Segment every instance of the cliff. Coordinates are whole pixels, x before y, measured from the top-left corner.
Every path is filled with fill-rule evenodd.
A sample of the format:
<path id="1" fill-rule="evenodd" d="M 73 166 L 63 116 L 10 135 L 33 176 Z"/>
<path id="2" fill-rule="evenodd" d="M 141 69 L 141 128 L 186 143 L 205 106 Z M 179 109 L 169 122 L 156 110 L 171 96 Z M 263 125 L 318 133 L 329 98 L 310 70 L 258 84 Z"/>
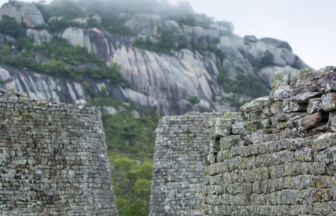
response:
<path id="1" fill-rule="evenodd" d="M 223 21 L 219 22 L 213 21 L 206 17 L 202 17 L 188 10 L 178 8 L 184 13 L 188 13 L 195 20 L 192 26 L 180 23 L 173 18 L 168 19 L 152 13 L 120 14 L 115 18 L 115 23 L 125 20 L 123 24 L 124 28 L 129 28 L 134 36 L 117 36 L 110 32 L 120 25 L 101 27 L 105 21 L 96 14 L 92 19 L 85 18 L 78 24 L 77 19 L 72 19 L 68 21 L 63 17 L 52 17 L 48 19 L 43 19 L 42 14 L 34 5 L 16 2 L 5 4 L 1 9 L 0 14 L 4 14 L 14 17 L 19 23 L 23 23 L 27 28 L 27 35 L 34 38 L 36 45 L 44 41 L 48 42 L 51 38 L 36 28 L 45 28 L 45 20 L 49 20 L 49 25 L 60 25 L 69 26 L 53 35 L 67 39 L 71 45 L 86 47 L 109 65 L 115 62 L 121 66 L 122 77 L 133 86 L 133 91 L 116 87 L 124 100 L 130 100 L 144 107 L 156 106 L 166 115 L 173 112 L 184 113 L 189 110 L 201 111 L 208 110 L 215 110 L 219 111 L 223 109 L 237 110 L 237 105 L 253 98 L 257 94 L 267 94 L 271 86 L 275 71 L 287 70 L 291 72 L 300 69 L 310 68 L 299 57 L 293 54 L 291 46 L 286 42 L 277 39 L 267 38 L 258 39 L 253 36 L 240 37 L 234 34 L 232 23 Z M 165 43 L 165 34 L 170 35 L 168 40 L 171 47 L 166 49 L 168 54 L 145 47 L 141 49 L 137 48 L 136 41 L 150 39 L 153 48 Z M 240 83 L 243 78 L 245 87 L 257 80 L 259 89 L 254 95 L 249 95 L 249 91 L 244 92 L 242 86 L 233 86 Z M 79 99 L 88 100 L 87 93 L 84 91 L 69 100 L 60 99 L 61 101 L 74 102 Z M 90 83 L 96 92 L 100 91 L 97 87 L 102 81 L 91 80 Z M 27 87 L 16 89 L 28 95 L 35 95 Z M 187 100 L 194 95 L 201 101 L 197 104 L 192 104 Z M 91 19 L 97 28 L 70 27 L 72 26 L 87 26 Z M 31 17 L 32 21 L 25 24 L 25 17 Z M 115 96 L 114 91 L 110 90 L 108 95 Z M 39 31 L 42 35 L 36 36 L 34 31 Z M 72 81 L 66 81 L 68 85 L 72 85 Z M 17 12 L 12 8 L 18 8 Z M 47 88 L 53 89 L 53 85 Z"/>

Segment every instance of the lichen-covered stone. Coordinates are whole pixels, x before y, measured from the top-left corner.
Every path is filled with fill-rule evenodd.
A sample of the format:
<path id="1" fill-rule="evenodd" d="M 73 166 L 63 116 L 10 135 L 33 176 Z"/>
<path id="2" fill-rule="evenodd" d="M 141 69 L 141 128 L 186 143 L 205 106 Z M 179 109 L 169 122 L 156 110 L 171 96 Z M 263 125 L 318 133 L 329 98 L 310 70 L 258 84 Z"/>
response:
<path id="1" fill-rule="evenodd" d="M 336 175 L 336 133 L 336 123 L 335 93 L 326 91 L 328 85 L 323 85 L 322 81 L 327 82 L 325 78 L 335 71 L 332 66 L 316 71 L 304 70 L 293 73 L 290 78 L 290 82 L 287 81 L 288 72 L 280 73 L 276 78 L 272 94 L 269 98 L 269 104 L 257 105 L 255 100 L 240 108 L 245 121 L 233 122 L 230 135 L 218 137 L 211 137 L 213 143 L 220 143 L 220 150 L 214 154 L 210 154 L 207 166 L 208 182 L 204 187 L 203 192 L 204 210 L 206 215 L 336 215 L 334 207 L 336 179 L 332 176 Z M 325 86 L 323 92 L 319 86 Z"/>
<path id="2" fill-rule="evenodd" d="M 206 125 L 210 133 L 205 135 L 204 142 L 208 147 L 205 163 L 204 182 L 202 191 L 203 197 L 203 211 L 187 211 L 188 207 L 181 207 L 179 203 L 186 202 L 181 197 L 169 206 L 169 213 L 163 212 L 155 215 L 193 215 L 197 214 L 214 215 L 326 215 L 336 215 L 335 201 L 336 187 L 336 137 L 336 116 L 335 101 L 336 95 L 330 86 L 334 83 L 326 79 L 336 72 L 333 66 L 316 71 L 306 70 L 295 72 L 289 77 L 289 73 L 285 72 L 277 77 L 270 96 L 253 100 L 240 108 L 241 113 L 224 112 L 217 116 L 204 114 Z M 183 213 L 179 211 L 170 209 L 186 209 Z M 171 142 L 171 138 L 167 139 L 164 143 Z M 286 92 L 279 92 L 285 89 L 289 90 Z M 162 175 L 168 171 L 162 170 Z M 181 147 L 180 143 L 175 146 Z M 184 191 L 190 189 L 180 189 Z"/>
<path id="3" fill-rule="evenodd" d="M 198 113 L 194 112 L 183 116 L 167 116 L 160 120 L 157 131 L 154 160 L 153 175 L 150 206 L 150 216 L 166 215 L 202 215 L 204 212 L 202 205 L 202 185 L 204 184 L 205 172 L 205 164 L 209 163 L 213 163 L 217 161 L 217 153 L 220 149 L 220 145 L 219 141 L 209 139 L 211 134 L 217 137 L 223 136 L 227 134 L 226 129 L 231 133 L 230 127 L 233 121 L 243 118 L 239 114 L 226 112 L 218 113 Z M 218 129 L 210 131 L 206 128 L 214 128 Z M 206 157 L 208 151 L 210 154 Z M 225 128 L 226 124 L 229 128 Z"/>
<path id="4" fill-rule="evenodd" d="M 299 103 L 308 103 L 309 101 L 309 99 L 319 96 L 321 96 L 321 93 L 319 92 L 304 92 L 306 93 L 302 93 L 295 96 L 291 98 L 291 100 Z"/>
<path id="5" fill-rule="evenodd" d="M 323 109 L 326 111 L 331 111 L 336 110 L 336 93 L 330 93 L 322 96 L 322 101 Z"/>
<path id="6" fill-rule="evenodd" d="M 274 77 L 273 86 L 272 86 L 274 89 L 278 89 L 282 87 L 287 86 L 289 85 L 290 77 L 290 72 L 286 70 L 284 71 L 280 71 L 276 72 Z"/>
<path id="7" fill-rule="evenodd" d="M 322 99 L 320 98 L 316 98 L 312 99 L 309 99 L 309 103 L 308 105 L 307 112 L 308 114 L 312 114 L 316 112 L 320 112 L 323 111 L 324 107 L 323 109 Z"/>
<path id="8" fill-rule="evenodd" d="M 55 102 L 38 101 L 26 98 L 11 90 L 6 92 L 0 90 L 0 162 L 1 166 L 0 173 L 1 182 L 0 191 L 1 202 L 0 215 L 97 215 L 104 216 L 117 215 L 117 206 L 112 184 L 111 174 L 100 111 L 96 109 L 63 104 L 59 104 Z"/>

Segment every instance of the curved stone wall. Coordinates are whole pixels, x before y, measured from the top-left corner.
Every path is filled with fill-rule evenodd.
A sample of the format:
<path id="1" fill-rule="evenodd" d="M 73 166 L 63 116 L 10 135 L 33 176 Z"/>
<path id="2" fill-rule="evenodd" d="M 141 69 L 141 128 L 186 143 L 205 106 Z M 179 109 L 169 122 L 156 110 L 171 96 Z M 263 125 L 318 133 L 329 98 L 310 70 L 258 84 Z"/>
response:
<path id="1" fill-rule="evenodd" d="M 291 74 L 285 71 L 276 73 L 271 96 L 257 99 L 241 107 L 241 113 L 226 113 L 227 116 L 233 115 L 235 116 L 207 119 L 207 127 L 211 130 L 209 155 L 206 162 L 207 168 L 203 192 L 205 215 L 235 215 L 239 216 L 264 215 L 336 215 L 336 126 L 336 67 L 328 67 L 317 71 L 307 70 L 298 71 Z"/>
<path id="2" fill-rule="evenodd" d="M 104 215 L 108 216 L 117 215 L 117 211 L 106 147 L 100 111 L 89 108 L 81 108 L 71 105 L 37 101 L 25 98 L 18 94 L 8 91 L 0 91 L 0 201 L 1 205 L 0 215 Z"/>
<path id="3" fill-rule="evenodd" d="M 157 130 L 155 149 L 153 175 L 150 208 L 150 216 L 187 215 L 203 215 L 202 198 L 201 190 L 203 185 L 205 168 L 204 164 L 208 149 L 209 133 L 205 126 L 204 119 L 211 117 L 217 117 L 221 115 L 220 113 L 189 113 L 183 116 L 171 116 L 163 117 L 160 121 Z"/>

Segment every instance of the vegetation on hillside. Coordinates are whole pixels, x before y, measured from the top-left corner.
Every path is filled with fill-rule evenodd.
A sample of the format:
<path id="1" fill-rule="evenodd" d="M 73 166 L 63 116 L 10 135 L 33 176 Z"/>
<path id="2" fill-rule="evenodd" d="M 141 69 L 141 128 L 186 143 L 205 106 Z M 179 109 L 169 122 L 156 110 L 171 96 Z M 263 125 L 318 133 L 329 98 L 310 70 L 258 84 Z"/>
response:
<path id="1" fill-rule="evenodd" d="M 17 23 L 15 19 L 8 16 L 9 15 L 4 15 L 3 14 L 2 19 L 0 22 L 0 33 L 8 35 L 14 38 L 17 38 L 21 36 L 24 36 L 24 31 L 23 26 Z"/>
<path id="2" fill-rule="evenodd" d="M 121 86 L 130 87 L 130 86 L 122 77 L 120 71 L 120 66 L 115 63 L 107 67 L 104 61 L 96 56 L 93 52 L 89 53 L 87 48 L 78 46 L 74 47 L 67 43 L 67 41 L 61 38 L 55 36 L 50 43 L 45 43 L 40 46 L 36 46 L 29 38 L 23 37 L 18 38 L 14 44 L 8 44 L 3 46 L 0 50 L 0 64 L 12 66 L 20 69 L 29 70 L 37 72 L 59 78 L 68 78 L 81 83 L 83 78 L 88 78 L 109 80 L 110 83 L 120 84 Z M 39 56 L 40 55 L 44 56 L 49 59 L 47 62 L 43 62 Z"/>
<path id="3" fill-rule="evenodd" d="M 177 36 L 171 31 L 158 30 L 160 36 L 155 38 L 145 37 L 139 37 L 123 24 L 135 13 L 152 13 L 160 15 L 164 19 L 175 20 L 179 25 L 198 26 L 209 28 L 213 20 L 205 15 L 199 15 L 183 8 L 189 6 L 183 4 L 176 6 L 169 4 L 165 1 L 149 0 L 58 0 L 48 5 L 41 2 L 34 4 L 41 10 L 46 22 L 53 16 L 64 18 L 48 23 L 48 31 L 54 34 L 52 41 L 39 46 L 34 45 L 31 39 L 25 37 L 24 28 L 15 21 L 16 20 L 5 15 L 0 23 L 0 33 L 7 34 L 17 39 L 15 43 L 8 43 L 0 48 L 0 64 L 12 66 L 21 69 L 34 71 L 55 77 L 72 79 L 83 84 L 93 100 L 88 105 L 102 107 L 102 117 L 111 164 L 114 166 L 114 187 L 117 198 L 118 209 L 126 208 L 119 215 L 123 216 L 138 215 L 148 215 L 149 211 L 150 188 L 152 171 L 155 139 L 155 132 L 159 119 L 157 107 L 144 109 L 130 102 L 126 103 L 120 100 L 112 98 L 105 98 L 103 89 L 102 94 L 95 93 L 90 87 L 89 83 L 82 81 L 87 78 L 107 80 L 112 83 L 131 88 L 130 84 L 122 78 L 119 65 L 114 63 L 107 67 L 105 61 L 84 47 L 73 47 L 65 40 L 56 36 L 58 32 L 62 31 L 69 27 L 81 27 L 70 20 L 77 18 L 89 17 L 88 26 L 107 31 L 114 35 L 123 36 L 134 36 L 133 45 L 139 48 L 172 55 L 174 50 L 177 51 L 186 48 L 207 56 L 210 52 L 216 54 L 218 68 L 222 68 L 222 62 L 225 57 L 223 53 L 218 47 L 216 41 L 194 42 L 188 43 L 185 36 Z M 237 71 L 238 76 L 236 82 L 230 81 L 225 70 L 221 69 L 218 78 L 218 82 L 226 92 L 230 92 L 240 95 L 246 95 L 255 98 L 264 94 L 265 88 L 261 81 L 255 77 L 242 74 Z M 273 56 L 268 52 L 257 67 L 262 67 L 271 64 Z M 200 103 L 200 99 L 195 96 L 188 98 L 190 106 Z M 116 114 L 112 115 L 105 112 L 104 107 L 113 107 L 117 110 Z M 96 22 L 92 17 L 99 14 L 102 19 L 101 23 Z M 236 98 L 226 98 L 234 105 L 238 106 Z M 136 112 L 140 113 L 141 117 L 137 118 L 132 113 Z M 142 161 L 142 165 L 136 164 L 135 160 Z"/>
<path id="4" fill-rule="evenodd" d="M 155 107 L 144 109 L 130 102 L 126 103 L 120 100 L 112 98 L 107 98 L 99 96 L 101 97 L 96 97 L 90 105 L 104 107 L 112 107 L 119 111 L 114 115 L 107 114 L 102 108 L 103 113 L 102 114 L 104 128 L 106 135 L 106 141 L 109 149 L 113 152 L 118 154 L 121 153 L 128 156 L 132 156 L 133 159 L 137 159 L 143 161 L 152 161 L 154 151 L 155 135 L 155 131 L 160 117 L 157 113 L 157 108 Z M 132 112 L 137 111 L 141 116 L 140 118 L 136 118 Z"/>

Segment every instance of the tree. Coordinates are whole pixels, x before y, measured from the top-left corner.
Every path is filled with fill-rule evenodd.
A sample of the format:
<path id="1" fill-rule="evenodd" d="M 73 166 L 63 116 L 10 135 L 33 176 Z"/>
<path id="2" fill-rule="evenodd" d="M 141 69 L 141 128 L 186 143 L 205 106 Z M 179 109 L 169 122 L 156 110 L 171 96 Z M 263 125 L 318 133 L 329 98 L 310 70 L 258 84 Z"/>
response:
<path id="1" fill-rule="evenodd" d="M 133 215 L 144 216 L 149 214 L 149 204 L 151 185 L 152 174 L 152 170 L 153 164 L 145 161 L 142 165 L 135 164 L 134 160 L 127 158 L 121 158 L 119 157 L 112 162 L 116 169 L 118 169 L 114 173 L 114 179 L 115 191 L 117 195 L 117 202 L 119 209 L 119 215 Z"/>
<path id="2" fill-rule="evenodd" d="M 194 105 L 200 102 L 200 101 L 197 96 L 193 96 L 189 98 L 188 101 L 192 104 Z"/>
<path id="3" fill-rule="evenodd" d="M 18 24 L 15 19 L 8 16 L 8 15 L 4 15 L 3 14 L 2 19 L 0 22 L 0 33 L 1 33 L 12 36 L 12 37 L 17 38 L 24 35 L 23 33 L 23 29 L 22 25 Z"/>

